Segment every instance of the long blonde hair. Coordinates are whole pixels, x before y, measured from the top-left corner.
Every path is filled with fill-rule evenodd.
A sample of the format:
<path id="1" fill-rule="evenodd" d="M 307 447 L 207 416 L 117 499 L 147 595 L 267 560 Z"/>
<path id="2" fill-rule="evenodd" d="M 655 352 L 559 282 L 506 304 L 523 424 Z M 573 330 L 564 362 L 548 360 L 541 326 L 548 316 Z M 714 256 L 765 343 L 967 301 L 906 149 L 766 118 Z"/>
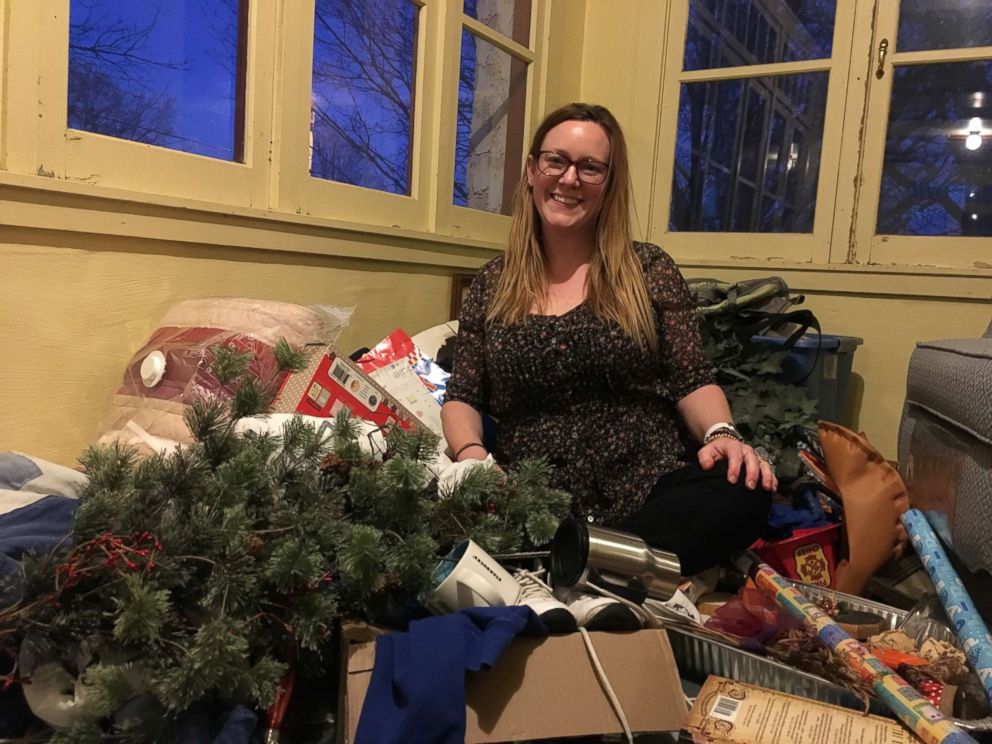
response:
<path id="1" fill-rule="evenodd" d="M 593 122 L 602 127 L 610 141 L 610 170 L 595 227 L 595 246 L 586 281 L 587 301 L 595 316 L 614 322 L 643 348 L 657 349 L 657 334 L 642 270 L 634 249 L 630 213 L 630 181 L 626 142 L 619 124 L 613 115 L 603 106 L 580 103 L 571 103 L 548 114 L 534 133 L 528 156 L 536 162 L 547 133 L 561 123 L 574 120 Z M 487 317 L 489 323 L 497 322 L 512 325 L 524 322 L 536 300 L 540 305 L 547 298 L 548 287 L 541 233 L 541 222 L 525 172 L 521 177 L 513 197 L 512 220 L 501 278 Z"/>

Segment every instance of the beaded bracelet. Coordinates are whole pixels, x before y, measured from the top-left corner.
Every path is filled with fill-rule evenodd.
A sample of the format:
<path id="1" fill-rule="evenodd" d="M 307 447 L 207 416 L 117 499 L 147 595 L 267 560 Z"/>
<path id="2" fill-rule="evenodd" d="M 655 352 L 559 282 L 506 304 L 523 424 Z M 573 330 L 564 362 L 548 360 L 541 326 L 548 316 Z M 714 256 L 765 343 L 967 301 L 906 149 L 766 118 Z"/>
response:
<path id="1" fill-rule="evenodd" d="M 486 449 L 482 443 L 473 441 L 465 444 L 455 452 L 453 459 L 456 463 L 459 457 L 465 450 L 470 448 L 474 446 L 479 447 Z"/>
<path id="2" fill-rule="evenodd" d="M 728 425 L 717 429 L 708 433 L 704 438 L 702 443 L 704 446 L 719 438 L 728 438 L 740 442 L 744 442 L 743 438 L 737 430 L 732 426 Z"/>
<path id="3" fill-rule="evenodd" d="M 727 428 L 736 429 L 731 421 L 720 421 L 711 425 L 704 433 L 702 439 L 704 440 L 714 432 L 720 429 Z"/>

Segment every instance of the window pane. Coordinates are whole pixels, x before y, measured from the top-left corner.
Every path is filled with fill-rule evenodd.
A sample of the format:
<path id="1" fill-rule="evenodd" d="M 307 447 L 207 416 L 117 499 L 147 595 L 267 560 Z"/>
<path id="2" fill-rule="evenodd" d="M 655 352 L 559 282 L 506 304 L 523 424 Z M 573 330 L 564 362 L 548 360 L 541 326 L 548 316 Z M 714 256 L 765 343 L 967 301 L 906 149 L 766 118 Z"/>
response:
<path id="1" fill-rule="evenodd" d="M 992 62 L 965 62 L 895 67 L 876 229 L 878 234 L 959 236 L 964 235 L 992 236 Z"/>
<path id="2" fill-rule="evenodd" d="M 898 51 L 911 51 L 970 47 L 992 45 L 992 5 L 986 0 L 942 0 L 938 3 L 928 0 L 901 0 L 897 44 Z"/>
<path id="3" fill-rule="evenodd" d="M 813 226 L 828 73 L 817 73 L 682 84 L 680 101 L 670 224 L 671 230 L 767 232 L 810 232 Z"/>
<path id="4" fill-rule="evenodd" d="M 410 194 L 412 122 L 418 11 L 410 0 L 318 0 L 315 5 L 310 172 L 312 176 L 399 194 Z"/>
<path id="5" fill-rule="evenodd" d="M 763 2 L 759 0 L 690 0 L 684 64 L 684 70 L 692 70 L 827 58 L 831 57 L 836 0 L 783 0 L 776 2 Z"/>
<path id="6" fill-rule="evenodd" d="M 464 13 L 503 35 L 524 46 L 529 46 L 531 10 L 531 0 L 464 0 Z"/>
<path id="7" fill-rule="evenodd" d="M 246 25 L 246 0 L 226 0 L 210 3 L 163 0 L 137 3 L 132 0 L 70 0 L 70 18 L 68 86 L 68 127 L 221 159 L 239 161 L 243 159 L 244 82 Z"/>
<path id="8" fill-rule="evenodd" d="M 527 64 L 463 30 L 461 53 L 454 189 L 454 204 L 497 213 L 510 214 L 512 193 L 520 176 L 522 163 Z"/>

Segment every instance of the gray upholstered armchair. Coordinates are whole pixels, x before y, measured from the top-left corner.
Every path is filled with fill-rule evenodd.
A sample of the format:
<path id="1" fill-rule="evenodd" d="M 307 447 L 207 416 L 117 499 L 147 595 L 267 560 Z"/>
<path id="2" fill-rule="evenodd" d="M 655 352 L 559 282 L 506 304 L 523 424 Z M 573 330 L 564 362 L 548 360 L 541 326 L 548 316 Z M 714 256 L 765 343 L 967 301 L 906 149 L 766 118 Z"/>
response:
<path id="1" fill-rule="evenodd" d="M 982 338 L 941 340 L 918 343 L 909 365 L 906 398 L 900 427 L 898 448 L 899 468 L 908 488 L 911 504 L 930 513 L 931 520 L 943 540 L 970 571 L 992 573 L 992 327 L 991 323 Z"/>

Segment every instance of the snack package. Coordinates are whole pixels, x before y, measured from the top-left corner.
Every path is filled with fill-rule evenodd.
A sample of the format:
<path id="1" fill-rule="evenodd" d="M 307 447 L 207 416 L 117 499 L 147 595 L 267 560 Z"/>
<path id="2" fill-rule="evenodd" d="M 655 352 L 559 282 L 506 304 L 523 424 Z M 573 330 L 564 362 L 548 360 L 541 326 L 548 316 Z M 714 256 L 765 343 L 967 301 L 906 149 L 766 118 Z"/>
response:
<path id="1" fill-rule="evenodd" d="M 357 363 L 360 369 L 371 377 L 409 410 L 425 426 L 439 436 L 443 436 L 440 418 L 440 407 L 443 400 L 449 375 L 432 360 L 421 353 L 410 337 L 402 329 L 397 329 L 361 357 Z"/>
<path id="2" fill-rule="evenodd" d="M 283 338 L 295 349 L 314 344 L 326 345 L 334 342 L 349 321 L 353 309 L 330 306 L 303 306 L 289 303 L 241 298 L 209 298 L 181 302 L 168 311 L 148 339 L 131 358 L 126 367 L 121 385 L 112 399 L 110 409 L 100 426 L 97 441 L 100 445 L 119 442 L 135 447 L 142 456 L 173 449 L 179 444 L 191 443 L 192 439 L 183 418 L 193 400 L 209 396 L 229 397 L 233 391 L 220 385 L 210 371 L 215 346 L 220 345 L 253 352 L 254 358 L 248 372 L 257 379 L 277 387 L 280 383 L 273 351 L 278 339 Z"/>

